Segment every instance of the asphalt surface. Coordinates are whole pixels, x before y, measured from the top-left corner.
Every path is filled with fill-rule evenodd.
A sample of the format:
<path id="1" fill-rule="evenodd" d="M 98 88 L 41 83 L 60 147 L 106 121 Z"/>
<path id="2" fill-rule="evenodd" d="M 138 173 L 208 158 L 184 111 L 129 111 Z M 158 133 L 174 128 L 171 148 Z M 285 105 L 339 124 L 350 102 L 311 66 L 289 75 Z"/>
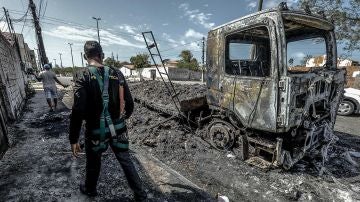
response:
<path id="1" fill-rule="evenodd" d="M 360 114 L 352 114 L 354 115 L 346 116 L 337 116 L 337 120 L 335 126 L 335 131 L 341 132 L 343 133 L 350 134 L 356 136 L 360 136 Z"/>

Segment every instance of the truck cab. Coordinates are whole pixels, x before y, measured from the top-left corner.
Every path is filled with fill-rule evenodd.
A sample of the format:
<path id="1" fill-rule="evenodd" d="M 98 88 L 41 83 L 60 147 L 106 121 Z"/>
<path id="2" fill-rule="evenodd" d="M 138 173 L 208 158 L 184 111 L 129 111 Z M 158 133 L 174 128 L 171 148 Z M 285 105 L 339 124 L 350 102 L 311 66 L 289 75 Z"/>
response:
<path id="1" fill-rule="evenodd" d="M 255 155 L 266 153 L 261 159 L 272 165 L 282 165 L 286 168 L 289 168 L 311 150 L 327 144 L 333 137 L 333 127 L 335 122 L 338 105 L 342 98 L 345 80 L 345 70 L 337 68 L 337 56 L 336 43 L 333 24 L 321 16 L 299 11 L 289 10 L 285 4 L 280 4 L 278 8 L 264 10 L 235 20 L 215 28 L 208 33 L 207 46 L 207 102 L 211 110 L 226 114 L 232 126 L 228 130 L 238 131 L 239 140 L 243 153 L 244 159 L 248 158 L 245 150 L 250 146 L 255 148 Z M 310 60 L 319 55 L 324 59 L 315 62 L 315 66 L 307 64 Z M 209 131 L 213 127 L 219 126 L 211 123 Z M 219 135 L 213 134 L 214 138 Z"/>

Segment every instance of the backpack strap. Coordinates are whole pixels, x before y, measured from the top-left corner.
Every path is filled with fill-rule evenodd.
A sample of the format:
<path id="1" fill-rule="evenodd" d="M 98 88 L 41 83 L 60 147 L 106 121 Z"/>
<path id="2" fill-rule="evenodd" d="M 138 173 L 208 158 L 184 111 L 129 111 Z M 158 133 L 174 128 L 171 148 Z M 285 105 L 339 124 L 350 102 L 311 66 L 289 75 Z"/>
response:
<path id="1" fill-rule="evenodd" d="M 116 136 L 116 130 L 108 110 L 109 100 L 108 87 L 109 89 L 109 72 L 110 68 L 106 66 L 104 66 L 104 76 L 100 75 L 98 71 L 97 67 L 89 66 L 89 71 L 95 76 L 97 80 L 102 94 L 103 108 L 100 118 L 100 125 L 99 129 L 94 130 L 93 133 L 98 134 L 99 136 L 100 143 L 105 141 L 107 132 L 110 132 L 112 136 Z M 119 124 L 116 128 L 120 128 L 124 127 L 125 123 Z"/>

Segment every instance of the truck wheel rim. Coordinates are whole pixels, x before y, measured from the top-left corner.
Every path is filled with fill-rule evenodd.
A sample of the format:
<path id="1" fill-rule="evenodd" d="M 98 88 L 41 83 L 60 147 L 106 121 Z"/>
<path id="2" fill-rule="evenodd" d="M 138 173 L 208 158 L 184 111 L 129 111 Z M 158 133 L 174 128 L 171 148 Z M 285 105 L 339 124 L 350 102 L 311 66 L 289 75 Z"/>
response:
<path id="1" fill-rule="evenodd" d="M 209 125 L 209 130 L 208 128 L 211 145 L 217 149 L 222 150 L 227 150 L 231 148 L 234 144 L 234 133 L 235 129 L 228 123 L 220 120 L 214 122 Z"/>

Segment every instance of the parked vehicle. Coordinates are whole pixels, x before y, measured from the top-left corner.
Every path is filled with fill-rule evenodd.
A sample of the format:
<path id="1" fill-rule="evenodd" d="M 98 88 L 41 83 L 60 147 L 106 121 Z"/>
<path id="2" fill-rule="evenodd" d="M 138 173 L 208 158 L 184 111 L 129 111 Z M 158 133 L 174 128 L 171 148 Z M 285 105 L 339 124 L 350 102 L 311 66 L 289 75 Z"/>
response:
<path id="1" fill-rule="evenodd" d="M 346 88 L 345 91 L 343 101 L 339 104 L 338 113 L 340 115 L 345 116 L 350 115 L 356 113 L 360 113 L 360 90 L 352 88 Z"/>

